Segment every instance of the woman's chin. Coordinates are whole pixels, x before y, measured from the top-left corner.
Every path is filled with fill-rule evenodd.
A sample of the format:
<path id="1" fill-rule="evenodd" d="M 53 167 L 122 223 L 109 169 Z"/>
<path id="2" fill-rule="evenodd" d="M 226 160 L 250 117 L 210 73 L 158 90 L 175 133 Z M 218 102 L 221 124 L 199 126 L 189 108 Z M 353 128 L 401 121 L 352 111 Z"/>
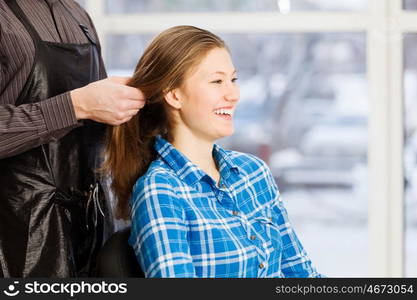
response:
<path id="1" fill-rule="evenodd" d="M 226 138 L 232 135 L 233 135 L 234 131 L 234 130 L 232 127 L 231 129 L 225 130 L 220 133 L 217 138 L 218 139 Z"/>

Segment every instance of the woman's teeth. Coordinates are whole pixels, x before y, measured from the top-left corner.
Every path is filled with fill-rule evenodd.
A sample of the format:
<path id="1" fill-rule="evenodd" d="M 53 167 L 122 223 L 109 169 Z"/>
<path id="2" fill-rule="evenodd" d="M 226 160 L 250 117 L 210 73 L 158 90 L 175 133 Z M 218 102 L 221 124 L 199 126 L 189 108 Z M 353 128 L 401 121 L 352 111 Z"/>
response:
<path id="1" fill-rule="evenodd" d="M 233 112 L 232 109 L 219 109 L 213 112 L 216 114 L 223 115 L 229 115 L 231 116 Z"/>

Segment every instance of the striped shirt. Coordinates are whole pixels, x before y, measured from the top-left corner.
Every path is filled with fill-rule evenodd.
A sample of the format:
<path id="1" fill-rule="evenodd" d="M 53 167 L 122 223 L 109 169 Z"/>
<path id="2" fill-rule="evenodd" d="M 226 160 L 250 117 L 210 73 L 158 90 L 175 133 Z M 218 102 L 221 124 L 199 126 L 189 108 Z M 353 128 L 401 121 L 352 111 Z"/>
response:
<path id="1" fill-rule="evenodd" d="M 34 104 L 15 105 L 28 77 L 34 63 L 35 51 L 34 44 L 28 32 L 7 5 L 4 0 L 0 0 L 0 159 L 13 156 L 50 141 L 55 138 L 61 136 L 79 124 L 76 119 L 74 109 L 68 92 L 42 101 Z M 90 29 L 98 40 L 93 24 L 89 17 L 83 9 L 74 0 L 15 0 L 40 36 L 42 40 L 51 42 L 74 43 L 79 44 L 88 42 L 88 40 L 76 22 L 68 13 L 63 5 L 70 9 L 76 18 Z M 104 65 L 101 60 L 100 73 L 100 78 L 106 77 Z"/>
<path id="2" fill-rule="evenodd" d="M 132 228 L 129 242 L 134 249 L 141 267 L 147 277 L 204 277 L 222 278 L 239 277 L 251 278 L 274 277 L 322 277 L 316 271 L 291 226 L 276 184 L 266 164 L 252 155 L 224 150 L 216 144 L 213 149 L 213 156 L 218 165 L 221 179 L 218 187 L 212 178 L 195 165 L 163 138 L 158 137 L 154 145 L 159 156 L 151 164 L 146 174 L 139 178 L 134 187 L 131 199 L 132 215 Z"/>

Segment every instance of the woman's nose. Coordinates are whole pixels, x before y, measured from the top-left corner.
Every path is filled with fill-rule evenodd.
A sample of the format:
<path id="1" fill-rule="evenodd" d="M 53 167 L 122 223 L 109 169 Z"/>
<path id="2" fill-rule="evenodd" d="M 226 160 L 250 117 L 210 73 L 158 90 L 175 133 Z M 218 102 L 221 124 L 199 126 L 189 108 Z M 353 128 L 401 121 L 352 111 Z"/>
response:
<path id="1" fill-rule="evenodd" d="M 239 101 L 240 97 L 240 94 L 239 87 L 235 85 L 229 87 L 227 93 L 225 95 L 225 99 L 228 101 L 235 102 Z"/>

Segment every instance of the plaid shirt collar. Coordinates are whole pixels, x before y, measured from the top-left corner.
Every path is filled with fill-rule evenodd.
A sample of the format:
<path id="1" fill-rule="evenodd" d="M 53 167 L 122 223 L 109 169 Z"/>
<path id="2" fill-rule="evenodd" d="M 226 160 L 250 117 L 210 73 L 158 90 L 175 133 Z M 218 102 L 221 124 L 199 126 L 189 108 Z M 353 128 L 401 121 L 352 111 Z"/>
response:
<path id="1" fill-rule="evenodd" d="M 157 152 L 163 161 L 170 166 L 173 171 L 177 174 L 179 178 L 188 184 L 193 185 L 203 179 L 214 181 L 205 172 L 193 163 L 170 143 L 160 136 L 157 136 L 154 147 Z M 214 143 L 213 150 L 213 156 L 219 167 L 220 176 L 223 180 L 227 180 L 231 176 L 240 174 L 239 166 L 235 164 L 226 151 Z"/>

